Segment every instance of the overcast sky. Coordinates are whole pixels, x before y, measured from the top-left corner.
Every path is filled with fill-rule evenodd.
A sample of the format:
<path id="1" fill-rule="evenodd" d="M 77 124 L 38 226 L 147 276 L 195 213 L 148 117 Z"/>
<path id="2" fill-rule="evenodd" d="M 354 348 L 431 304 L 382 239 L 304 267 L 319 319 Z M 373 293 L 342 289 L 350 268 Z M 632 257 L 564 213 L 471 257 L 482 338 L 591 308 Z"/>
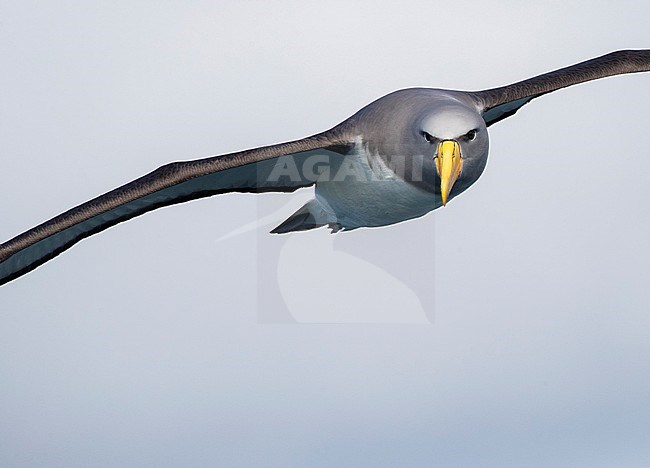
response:
<path id="1" fill-rule="evenodd" d="M 474 186 L 443 209 L 399 226 L 332 235 L 323 230 L 285 236 L 266 234 L 311 196 L 308 190 L 292 194 L 220 196 L 158 210 L 90 238 L 31 273 L 0 288 L 0 465 L 113 466 L 645 466 L 650 465 L 650 250 L 648 118 L 650 73 L 603 79 L 544 96 L 490 129 L 490 159 L 485 173 Z M 619 49 L 649 47 L 650 3 L 627 1 L 524 6 L 524 2 L 222 2 L 71 2 L 0 1 L 0 240 L 5 240 L 73 206 L 172 161 L 198 158 L 302 137 L 333 126 L 378 97 L 401 87 L 420 86 L 477 90 L 506 84 Z"/>

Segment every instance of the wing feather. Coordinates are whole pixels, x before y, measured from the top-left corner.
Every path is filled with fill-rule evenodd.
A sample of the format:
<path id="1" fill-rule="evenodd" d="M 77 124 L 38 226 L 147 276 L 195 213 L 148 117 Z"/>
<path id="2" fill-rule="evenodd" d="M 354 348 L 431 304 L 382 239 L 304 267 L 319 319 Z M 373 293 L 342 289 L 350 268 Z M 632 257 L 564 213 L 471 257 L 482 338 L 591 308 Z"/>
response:
<path id="1" fill-rule="evenodd" d="M 117 224 L 158 208 L 191 200 L 228 192 L 287 192 L 314 184 L 316 174 L 305 170 L 309 156 L 317 155 L 322 163 L 324 154 L 327 158 L 341 158 L 350 144 L 333 130 L 304 139 L 230 154 L 191 161 L 170 163 L 148 174 L 67 211 L 31 229 L 0 245 L 0 286 L 30 271 L 58 255 L 83 239 Z"/>
<path id="2" fill-rule="evenodd" d="M 650 71 L 650 50 L 623 50 L 614 52 L 567 67 L 550 72 L 506 86 L 470 93 L 483 115 L 484 120 L 488 126 L 514 114 L 520 108 L 535 98 L 550 92 L 573 85 L 613 75 Z"/>

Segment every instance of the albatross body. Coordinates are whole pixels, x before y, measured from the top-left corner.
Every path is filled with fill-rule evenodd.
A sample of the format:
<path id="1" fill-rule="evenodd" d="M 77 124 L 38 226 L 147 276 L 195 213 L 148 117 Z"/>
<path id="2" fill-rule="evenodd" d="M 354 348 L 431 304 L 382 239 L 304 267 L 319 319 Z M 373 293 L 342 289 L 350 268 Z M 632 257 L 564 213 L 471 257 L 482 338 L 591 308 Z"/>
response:
<path id="1" fill-rule="evenodd" d="M 332 129 L 300 140 L 202 159 L 168 164 L 144 176 L 67 211 L 0 245 L 0 284 L 6 283 L 30 271 L 61 253 L 82 239 L 124 221 L 161 207 L 218 194 L 233 192 L 288 192 L 314 185 L 314 198 L 271 232 L 283 233 L 327 226 L 333 231 L 390 225 L 421 216 L 447 203 L 470 187 L 479 178 L 486 166 L 489 146 L 487 127 L 513 114 L 532 99 L 561 88 L 608 76 L 650 70 L 650 50 L 630 50 L 616 52 L 507 86 L 476 92 L 469 92 L 422 88 L 400 90 L 374 101 Z"/>
<path id="2" fill-rule="evenodd" d="M 485 123 L 472 101 L 463 93 L 436 89 L 414 88 L 394 92 L 371 103 L 341 125 L 354 125 L 353 142 L 343 157 L 323 158 L 322 172 L 315 179 L 315 198 L 272 232 L 279 233 L 301 230 L 327 225 L 333 230 L 385 226 L 421 216 L 437 208 L 462 192 L 477 180 L 486 165 L 488 152 L 488 137 Z M 451 182 L 443 195 L 436 160 L 444 160 L 445 156 L 451 164 L 456 157 L 456 162 L 463 165 L 463 177 Z M 304 166 L 311 164 L 315 157 L 302 160 Z M 452 153 L 444 155 L 442 149 L 450 149 Z M 275 169 L 283 167 L 281 162 Z"/>

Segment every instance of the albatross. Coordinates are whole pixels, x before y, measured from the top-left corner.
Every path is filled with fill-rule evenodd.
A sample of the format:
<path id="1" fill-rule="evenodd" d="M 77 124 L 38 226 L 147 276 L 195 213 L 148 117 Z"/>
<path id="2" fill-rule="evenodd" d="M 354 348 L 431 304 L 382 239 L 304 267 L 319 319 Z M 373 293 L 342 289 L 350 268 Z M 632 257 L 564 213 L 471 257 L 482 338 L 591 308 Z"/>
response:
<path id="1" fill-rule="evenodd" d="M 488 127 L 514 114 L 532 99 L 565 87 L 613 75 L 650 71 L 650 50 L 621 50 L 506 86 L 473 92 L 426 88 L 402 89 L 381 97 L 331 129 L 302 139 L 203 159 L 171 163 L 67 211 L 23 233 L 0 245 L 0 285 L 22 276 L 68 249 L 81 240 L 115 225 L 158 208 L 223 193 L 291 192 L 303 187 L 314 186 L 314 198 L 270 232 L 285 233 L 326 226 L 334 232 L 360 228 L 384 226 L 419 217 L 446 204 L 471 186 L 481 175 L 486 165 L 489 145 Z"/>

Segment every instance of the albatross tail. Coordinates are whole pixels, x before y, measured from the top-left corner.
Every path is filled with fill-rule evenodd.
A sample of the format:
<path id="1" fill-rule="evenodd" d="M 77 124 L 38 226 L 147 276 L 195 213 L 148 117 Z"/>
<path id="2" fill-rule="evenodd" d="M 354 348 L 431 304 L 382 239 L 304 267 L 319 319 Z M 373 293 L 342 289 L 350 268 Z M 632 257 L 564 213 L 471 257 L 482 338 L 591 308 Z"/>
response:
<path id="1" fill-rule="evenodd" d="M 276 234 L 280 234 L 297 231 L 302 231 L 309 230 L 327 225 L 334 232 L 338 232 L 341 228 L 340 224 L 335 220 L 335 216 L 324 209 L 320 203 L 316 199 L 312 199 L 282 223 L 270 232 Z"/>

